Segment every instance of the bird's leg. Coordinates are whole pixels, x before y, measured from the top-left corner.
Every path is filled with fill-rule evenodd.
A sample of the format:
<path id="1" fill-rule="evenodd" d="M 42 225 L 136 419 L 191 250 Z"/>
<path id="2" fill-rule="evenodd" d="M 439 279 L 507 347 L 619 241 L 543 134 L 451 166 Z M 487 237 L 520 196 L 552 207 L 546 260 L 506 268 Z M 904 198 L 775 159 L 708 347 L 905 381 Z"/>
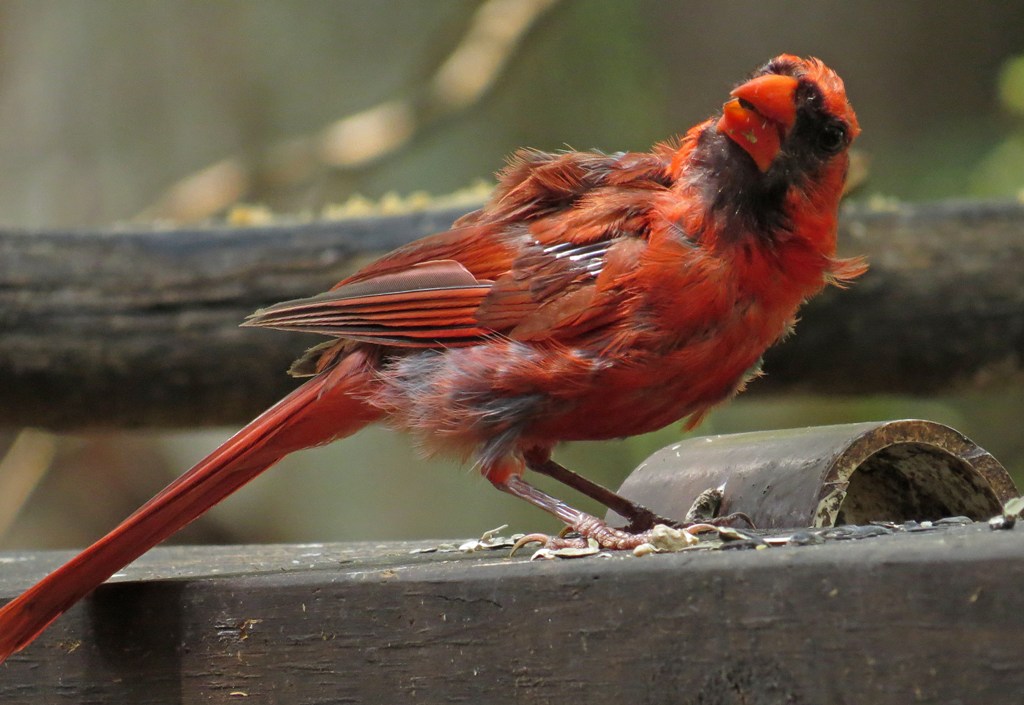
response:
<path id="1" fill-rule="evenodd" d="M 633 533 L 609 527 L 603 520 L 574 508 L 534 487 L 521 478 L 518 473 L 499 472 L 495 473 L 488 473 L 488 479 L 499 489 L 522 499 L 553 515 L 582 537 L 581 539 L 572 539 L 533 534 L 523 538 L 519 543 L 537 541 L 551 547 L 586 546 L 588 537 L 594 539 L 603 548 L 620 550 L 631 549 L 649 540 L 651 531 Z"/>
<path id="2" fill-rule="evenodd" d="M 680 522 L 666 518 L 656 514 L 647 508 L 628 499 L 568 469 L 551 459 L 548 449 L 534 448 L 524 453 L 525 464 L 530 470 L 550 477 L 570 487 L 591 498 L 629 520 L 626 531 L 631 533 L 647 531 L 657 524 L 663 524 L 674 527 L 681 526 Z"/>

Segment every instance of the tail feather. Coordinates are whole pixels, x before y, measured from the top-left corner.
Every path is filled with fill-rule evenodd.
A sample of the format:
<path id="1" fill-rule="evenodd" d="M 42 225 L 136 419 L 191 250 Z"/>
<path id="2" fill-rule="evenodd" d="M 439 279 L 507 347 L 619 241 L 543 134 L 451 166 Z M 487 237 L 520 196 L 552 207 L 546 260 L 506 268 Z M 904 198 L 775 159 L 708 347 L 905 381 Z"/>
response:
<path id="1" fill-rule="evenodd" d="M 360 393 L 371 378 L 364 360 L 354 354 L 330 371 L 312 379 L 278 402 L 147 502 L 112 531 L 12 601 L 0 608 L 0 663 L 32 642 L 48 625 L 113 574 L 208 510 L 291 452 L 349 435 L 377 419 L 381 413 L 364 402 Z"/>

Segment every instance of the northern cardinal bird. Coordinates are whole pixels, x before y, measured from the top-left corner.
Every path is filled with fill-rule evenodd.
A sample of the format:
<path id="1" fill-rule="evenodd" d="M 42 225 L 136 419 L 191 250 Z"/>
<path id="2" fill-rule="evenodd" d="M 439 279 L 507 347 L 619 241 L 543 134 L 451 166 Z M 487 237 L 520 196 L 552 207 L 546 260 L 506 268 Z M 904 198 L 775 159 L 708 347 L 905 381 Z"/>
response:
<path id="1" fill-rule="evenodd" d="M 733 396 L 753 374 L 764 351 L 792 328 L 799 305 L 828 284 L 849 281 L 866 270 L 862 260 L 835 258 L 837 213 L 848 165 L 847 148 L 860 130 L 840 78 L 820 61 L 782 54 L 734 89 L 720 114 L 690 129 L 682 140 L 656 145 L 650 153 L 517 152 L 502 172 L 490 201 L 443 232 L 399 248 L 320 295 L 273 306 L 253 314 L 245 325 L 318 333 L 331 339 L 309 350 L 290 371 L 310 379 L 189 470 L 99 541 L 0 610 L 0 661 L 29 644 L 53 620 L 128 563 L 206 511 L 290 452 L 336 440 L 380 419 L 415 435 L 429 451 L 471 456 L 494 486 L 550 512 L 579 533 L 613 549 L 636 546 L 655 516 L 552 462 L 549 453 L 559 441 L 619 438 L 655 430 L 682 418 L 693 428 L 711 407 Z M 633 532 L 614 529 L 538 490 L 522 479 L 526 468 L 549 474 L 596 497 L 633 520 Z"/>

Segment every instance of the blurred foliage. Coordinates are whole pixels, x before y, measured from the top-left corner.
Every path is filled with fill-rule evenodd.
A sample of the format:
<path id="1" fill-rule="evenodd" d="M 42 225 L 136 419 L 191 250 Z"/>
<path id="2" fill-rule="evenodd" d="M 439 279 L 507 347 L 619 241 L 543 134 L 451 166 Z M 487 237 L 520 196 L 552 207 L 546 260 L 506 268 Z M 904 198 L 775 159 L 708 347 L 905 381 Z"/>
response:
<path id="1" fill-rule="evenodd" d="M 984 157 L 972 174 L 973 193 L 980 196 L 999 196 L 1014 195 L 1024 201 L 1024 55 L 1018 55 L 1007 60 L 1000 70 L 998 80 L 998 93 L 1001 104 L 1006 111 L 1011 122 L 1009 134 Z"/>
<path id="2" fill-rule="evenodd" d="M 139 3 L 132 0 L 4 0 L 0 10 L 0 221 L 19 227 L 73 227 L 106 225 L 152 211 L 171 186 L 214 165 L 240 164 L 244 172 L 221 171 L 245 196 L 278 210 L 318 212 L 357 193 L 376 198 L 390 192 L 449 192 L 488 177 L 515 147 L 641 149 L 682 131 L 718 108 L 730 86 L 764 60 L 782 51 L 822 56 L 843 74 L 865 132 L 858 143 L 871 165 L 861 195 L 917 199 L 1019 194 L 1024 185 L 1024 60 L 1021 53 L 1021 2 L 774 0 L 754 4 L 602 0 L 565 0 L 541 17 L 480 102 L 429 121 L 398 151 L 354 168 L 315 167 L 296 180 L 280 167 L 292 151 L 348 116 L 419 95 L 473 24 L 480 0 L 358 1 L 181 0 L 173 3 Z M 343 442 L 289 458 L 192 527 L 179 540 L 274 541 L 472 535 L 507 521 L 517 529 L 551 529 L 551 521 L 452 462 L 421 460 L 409 443 L 385 429 L 371 429 Z M 63 440 L 51 468 L 2 544 L 21 547 L 80 544 L 90 540 L 228 435 L 226 430 L 172 436 L 136 433 L 93 435 Z M 1019 472 L 1024 465 L 1024 443 L 1017 428 L 1024 406 L 1021 390 L 994 388 L 989 393 L 951 394 L 938 398 L 744 398 L 710 416 L 699 434 L 902 417 L 926 417 L 956 426 Z M 564 463 L 613 486 L 650 451 L 679 437 L 675 427 L 620 443 L 569 445 L 557 453 Z"/>

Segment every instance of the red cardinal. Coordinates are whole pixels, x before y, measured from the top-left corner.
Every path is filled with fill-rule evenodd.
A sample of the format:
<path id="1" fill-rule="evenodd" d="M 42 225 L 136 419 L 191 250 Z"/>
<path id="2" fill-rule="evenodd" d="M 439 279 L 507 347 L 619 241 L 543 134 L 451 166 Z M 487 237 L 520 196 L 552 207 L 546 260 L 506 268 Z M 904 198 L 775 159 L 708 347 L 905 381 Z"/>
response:
<path id="1" fill-rule="evenodd" d="M 741 390 L 766 349 L 791 329 L 799 306 L 829 283 L 845 283 L 865 271 L 862 261 L 835 258 L 837 213 L 848 165 L 847 148 L 860 130 L 840 77 L 818 60 L 782 55 L 766 64 L 733 91 L 720 114 L 694 127 L 678 142 L 656 145 L 651 153 L 517 152 L 487 204 L 443 232 L 401 247 L 320 295 L 276 305 L 253 314 L 245 325 L 318 333 L 330 337 L 293 365 L 292 374 L 311 378 L 145 504 L 113 531 L 0 610 L 0 660 L 25 647 L 57 617 L 116 572 L 291 452 L 342 438 L 380 419 L 413 434 L 431 451 L 473 457 L 481 472 L 498 488 L 542 508 L 579 533 L 612 548 L 633 547 L 645 536 L 614 529 L 529 485 L 522 477 L 527 468 L 556 477 L 602 500 L 643 528 L 658 518 L 551 462 L 550 451 L 560 441 L 618 438 L 651 431 L 683 418 L 691 428 L 714 406 Z"/>

